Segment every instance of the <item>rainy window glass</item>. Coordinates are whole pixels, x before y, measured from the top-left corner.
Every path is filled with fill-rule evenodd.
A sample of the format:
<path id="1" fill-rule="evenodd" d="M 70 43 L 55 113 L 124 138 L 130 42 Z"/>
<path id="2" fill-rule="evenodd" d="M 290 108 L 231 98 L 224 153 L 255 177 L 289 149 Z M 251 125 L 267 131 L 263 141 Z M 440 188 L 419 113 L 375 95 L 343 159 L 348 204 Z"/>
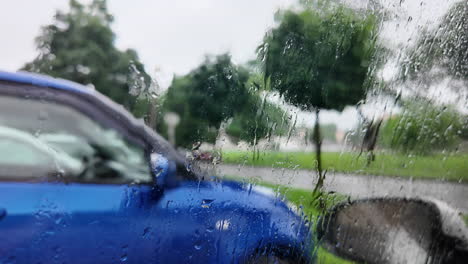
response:
<path id="1" fill-rule="evenodd" d="M 75 262 L 78 254 L 82 263 L 355 263 L 468 263 L 468 5 L 466 0 L 191 0 L 157 1 L 72 0 L 26 3 L 10 0 L 0 11 L 0 32 L 9 39 L 1 43 L 0 83 L 53 91 L 52 97 L 71 96 L 70 105 L 100 106 L 81 112 L 68 105 L 50 102 L 0 90 L 0 175 L 0 194 L 0 233 L 8 239 L 0 241 L 0 263 L 56 262 Z M 30 177 L 64 178 L 70 181 L 28 181 Z M 81 236 L 72 247 L 67 244 L 76 231 Z M 24 223 L 36 223 L 37 229 L 30 231 Z M 89 252 L 87 257 L 76 252 Z"/>
<path id="2" fill-rule="evenodd" d="M 1 95 L 0 100 L 0 133 L 1 159 L 2 169 L 0 170 L 2 178 L 61 177 L 65 177 L 69 180 L 104 182 L 115 182 L 150 181 L 151 178 L 143 149 L 126 141 L 117 131 L 105 128 L 73 108 L 52 102 L 6 96 Z"/>

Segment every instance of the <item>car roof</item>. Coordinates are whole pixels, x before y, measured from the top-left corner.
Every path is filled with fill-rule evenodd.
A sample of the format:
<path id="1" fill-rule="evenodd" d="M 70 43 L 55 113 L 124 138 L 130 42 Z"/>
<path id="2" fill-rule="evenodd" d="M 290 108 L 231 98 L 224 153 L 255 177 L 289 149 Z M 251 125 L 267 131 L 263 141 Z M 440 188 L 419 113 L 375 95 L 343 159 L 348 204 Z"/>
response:
<path id="1" fill-rule="evenodd" d="M 58 89 L 88 94 L 93 92 L 94 90 L 90 88 L 80 84 L 70 81 L 66 80 L 43 75 L 35 73 L 25 72 L 8 72 L 0 70 L 0 80 L 19 83 L 35 85 L 36 86 L 48 87 Z"/>

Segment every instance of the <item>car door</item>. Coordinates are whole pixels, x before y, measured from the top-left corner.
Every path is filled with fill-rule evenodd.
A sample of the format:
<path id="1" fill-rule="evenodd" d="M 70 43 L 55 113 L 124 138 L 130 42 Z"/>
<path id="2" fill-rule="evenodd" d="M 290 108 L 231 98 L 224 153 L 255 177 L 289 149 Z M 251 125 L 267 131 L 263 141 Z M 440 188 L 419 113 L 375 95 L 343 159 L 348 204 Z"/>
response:
<path id="1" fill-rule="evenodd" d="M 18 86 L 9 84 L 0 84 L 0 169 L 0 263 L 16 262 L 21 263 L 51 263 L 55 260 L 62 262 L 97 263 L 113 263 L 126 260 L 139 261 L 140 255 L 129 253 L 136 252 L 144 229 L 141 223 L 147 222 L 149 210 L 145 210 L 151 205 L 156 191 L 152 188 L 152 179 L 147 160 L 147 150 L 145 144 L 125 135 L 126 128 L 100 123 L 101 118 L 114 118 L 87 103 L 80 102 L 80 96 L 47 88 Z M 65 138 L 77 138 L 80 140 L 64 140 L 52 143 L 47 139 L 60 137 Z M 69 151 L 85 145 L 89 151 Z"/>

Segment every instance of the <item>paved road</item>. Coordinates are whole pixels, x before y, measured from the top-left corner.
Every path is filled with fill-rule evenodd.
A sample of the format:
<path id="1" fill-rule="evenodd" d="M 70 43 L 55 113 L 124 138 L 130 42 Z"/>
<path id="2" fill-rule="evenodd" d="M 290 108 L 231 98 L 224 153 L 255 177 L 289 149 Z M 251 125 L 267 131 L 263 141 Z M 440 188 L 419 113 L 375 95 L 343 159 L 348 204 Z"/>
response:
<path id="1" fill-rule="evenodd" d="M 360 175 L 336 173 L 332 174 L 328 173 L 324 186 L 326 190 L 349 195 L 355 198 L 359 198 L 375 196 L 424 197 L 432 197 L 444 201 L 455 208 L 466 214 L 468 213 L 468 184 L 430 180 L 413 180 L 405 178 L 401 178 L 377 176 L 364 176 Z M 278 169 L 232 165 L 218 165 L 214 168 L 208 168 L 213 173 L 220 175 L 227 175 L 244 177 L 250 179 L 256 179 L 303 189 L 312 189 L 316 181 L 316 176 L 314 172 L 306 170 L 300 170 Z"/>

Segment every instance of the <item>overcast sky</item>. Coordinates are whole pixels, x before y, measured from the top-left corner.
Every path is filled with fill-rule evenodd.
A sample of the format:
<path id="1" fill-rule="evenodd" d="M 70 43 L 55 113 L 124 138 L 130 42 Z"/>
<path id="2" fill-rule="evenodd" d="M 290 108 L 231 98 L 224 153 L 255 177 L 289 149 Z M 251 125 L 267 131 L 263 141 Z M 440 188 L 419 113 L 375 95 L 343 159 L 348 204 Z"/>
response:
<path id="1" fill-rule="evenodd" d="M 164 86 L 168 86 L 168 79 L 172 78 L 172 74 L 184 74 L 198 65 L 203 59 L 206 54 L 217 54 L 227 52 L 231 52 L 235 62 L 243 62 L 254 57 L 254 52 L 266 31 L 273 23 L 273 17 L 276 10 L 281 7 L 285 7 L 293 1 L 287 0 L 229 0 L 225 1 L 215 0 L 142 0 L 134 1 L 110 0 L 108 3 L 110 11 L 115 17 L 113 28 L 117 36 L 117 46 L 123 49 L 128 48 L 136 49 L 148 72 L 153 75 L 157 69 Z M 4 3 L 0 13 L 0 31 L 3 37 L 0 52 L 1 57 L 0 68 L 6 70 L 16 70 L 37 55 L 33 40 L 39 34 L 41 25 L 51 23 L 56 9 L 66 10 L 68 6 L 68 0 L 52 0 L 38 1 L 17 0 Z M 80 2 L 91 2 L 87 0 Z"/>
<path id="2" fill-rule="evenodd" d="M 136 49 L 148 72 L 157 78 L 164 88 L 169 84 L 173 74 L 184 74 L 198 65 L 206 54 L 215 54 L 230 52 L 235 62 L 242 63 L 254 57 L 256 48 L 261 41 L 266 31 L 274 24 L 273 17 L 278 8 L 289 6 L 296 1 L 290 0 L 137 0 L 133 1 L 123 0 L 108 0 L 109 9 L 115 18 L 113 29 L 117 36 L 117 46 L 122 49 L 129 48 Z M 39 34 L 41 26 L 52 22 L 54 13 L 58 9 L 67 10 L 68 0 L 15 0 L 3 2 L 0 11 L 0 32 L 2 39 L 0 46 L 0 70 L 15 71 L 28 61 L 32 60 L 37 54 L 33 39 Z M 446 12 L 447 8 L 455 0 L 409 0 L 405 1 L 395 0 L 382 0 L 383 4 L 394 14 L 384 27 L 382 37 L 388 45 L 403 47 L 409 45 L 421 28 L 435 22 Z M 353 127 L 356 117 L 355 111 L 347 110 L 344 114 L 326 113 L 323 121 L 329 120 L 337 123 L 344 129 Z M 363 0 L 353 1 L 360 4 L 367 2 Z M 312 120 L 306 122 L 312 124 Z"/>

